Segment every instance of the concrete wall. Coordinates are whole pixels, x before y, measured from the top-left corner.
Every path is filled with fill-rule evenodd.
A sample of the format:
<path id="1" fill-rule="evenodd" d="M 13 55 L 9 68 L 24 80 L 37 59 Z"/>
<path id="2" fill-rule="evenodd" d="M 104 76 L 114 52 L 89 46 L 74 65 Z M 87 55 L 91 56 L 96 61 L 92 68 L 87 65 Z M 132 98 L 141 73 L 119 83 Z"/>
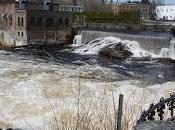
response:
<path id="1" fill-rule="evenodd" d="M 127 40 L 136 41 L 140 43 L 141 48 L 142 48 L 148 51 L 152 52 L 156 54 L 159 54 L 162 48 L 168 48 L 170 44 L 170 38 L 160 37 L 143 36 L 139 35 L 134 35 L 118 33 L 105 32 L 97 31 L 83 31 L 81 32 L 82 36 L 82 43 L 84 44 L 91 41 L 97 39 L 95 38 L 104 37 L 112 36 L 114 37 L 121 38 L 123 40 Z"/>
<path id="2" fill-rule="evenodd" d="M 28 44 L 59 44 L 64 42 L 68 42 L 70 38 L 71 34 L 71 30 L 61 31 L 61 30 L 59 31 L 42 31 L 44 32 L 40 31 L 28 31 Z"/>

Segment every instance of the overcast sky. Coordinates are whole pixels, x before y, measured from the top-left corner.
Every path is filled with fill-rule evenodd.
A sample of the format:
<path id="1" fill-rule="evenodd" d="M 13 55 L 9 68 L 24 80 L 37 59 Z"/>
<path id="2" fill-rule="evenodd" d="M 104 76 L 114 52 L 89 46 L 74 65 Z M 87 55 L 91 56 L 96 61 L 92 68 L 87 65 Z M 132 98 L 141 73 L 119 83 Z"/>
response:
<path id="1" fill-rule="evenodd" d="M 175 0 L 164 0 L 166 4 L 175 4 Z"/>
<path id="2" fill-rule="evenodd" d="M 166 0 L 166 3 L 171 4 L 175 4 L 175 0 Z"/>
<path id="3" fill-rule="evenodd" d="M 168 4 L 174 4 L 175 6 L 175 0 L 165 0 L 165 3 Z M 125 1 L 129 1 L 127 0 L 119 0 L 120 2 Z M 134 1 L 136 0 L 132 0 L 130 1 Z"/>

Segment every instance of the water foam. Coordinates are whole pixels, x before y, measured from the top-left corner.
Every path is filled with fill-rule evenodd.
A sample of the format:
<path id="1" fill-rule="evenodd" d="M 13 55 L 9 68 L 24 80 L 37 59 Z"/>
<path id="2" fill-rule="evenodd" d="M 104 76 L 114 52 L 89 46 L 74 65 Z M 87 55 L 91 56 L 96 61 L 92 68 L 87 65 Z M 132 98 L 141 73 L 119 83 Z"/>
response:
<path id="1" fill-rule="evenodd" d="M 101 49 L 110 45 L 122 44 L 126 45 L 133 54 L 134 57 L 155 57 L 156 55 L 150 52 L 146 51 L 140 47 L 139 43 L 135 41 L 123 40 L 119 39 L 121 38 L 110 37 L 107 37 L 103 38 L 98 38 L 90 42 L 85 45 L 82 45 L 84 46 L 78 48 L 74 51 L 75 53 L 84 54 L 98 54 Z"/>
<path id="2" fill-rule="evenodd" d="M 160 53 L 160 57 L 166 58 L 170 58 L 175 60 L 175 40 L 174 39 L 170 41 L 170 47 L 168 48 L 162 48 L 161 52 Z"/>
<path id="3" fill-rule="evenodd" d="M 53 116 L 53 112 L 50 107 L 50 102 L 54 110 L 61 111 L 62 108 L 68 108 L 73 109 L 69 106 L 75 106 L 76 99 L 74 99 L 75 94 L 79 84 L 79 79 L 75 78 L 79 76 L 84 77 L 80 82 L 82 89 L 82 94 L 89 99 L 94 98 L 94 100 L 97 100 L 99 96 L 103 96 L 105 87 L 108 91 L 109 96 L 114 89 L 114 93 L 116 104 L 117 104 L 119 94 L 122 93 L 125 95 L 125 103 L 129 102 L 131 107 L 137 105 L 147 107 L 153 101 L 158 101 L 161 96 L 166 96 L 174 90 L 175 86 L 175 82 L 170 82 L 163 84 L 159 84 L 152 86 L 145 86 L 149 88 L 142 88 L 141 81 L 135 80 L 128 80 L 109 82 L 97 81 L 93 81 L 87 78 L 92 75 L 93 77 L 98 76 L 102 76 L 111 78 L 117 76 L 113 69 L 102 67 L 97 64 L 93 66 L 89 65 L 78 67 L 71 67 L 71 65 L 56 65 L 48 63 L 42 63 L 38 60 L 34 61 L 28 58 L 24 60 L 24 57 L 9 53 L 5 51 L 0 51 L 0 82 L 1 80 L 0 89 L 0 124 L 4 122 L 4 125 L 19 128 L 38 129 L 44 130 L 45 126 L 49 124 L 48 120 Z M 146 99 L 146 103 L 139 104 L 144 97 Z M 137 113 L 141 112 L 140 111 L 140 107 L 138 106 Z M 136 114 L 135 116 L 135 120 L 138 119 Z M 91 73 L 96 71 L 99 73 Z M 155 96 L 157 99 L 153 100 Z M 136 44 L 135 47 L 139 47 Z M 107 40 L 111 41 L 110 38 Z M 106 42 L 104 39 L 104 44 Z M 94 52 L 96 51 L 94 48 Z"/>
<path id="4" fill-rule="evenodd" d="M 122 40 L 119 38 L 114 37 L 110 37 L 98 38 L 88 43 L 83 45 L 80 43 L 81 35 L 77 35 L 74 40 L 74 45 L 81 46 L 73 51 L 76 53 L 78 53 L 83 55 L 86 54 L 98 54 L 101 49 L 106 47 L 110 45 L 122 44 L 126 45 L 129 49 L 129 51 L 133 53 L 133 57 L 142 57 L 159 58 L 170 58 L 175 59 L 175 40 L 172 40 L 169 48 L 162 48 L 161 52 L 158 55 L 151 52 L 147 51 L 142 48 L 141 47 L 139 43 L 135 41 L 126 40 Z"/>
<path id="5" fill-rule="evenodd" d="M 74 38 L 73 42 L 73 46 L 77 47 L 75 46 L 81 46 L 82 44 L 81 45 L 82 35 L 76 35 Z"/>

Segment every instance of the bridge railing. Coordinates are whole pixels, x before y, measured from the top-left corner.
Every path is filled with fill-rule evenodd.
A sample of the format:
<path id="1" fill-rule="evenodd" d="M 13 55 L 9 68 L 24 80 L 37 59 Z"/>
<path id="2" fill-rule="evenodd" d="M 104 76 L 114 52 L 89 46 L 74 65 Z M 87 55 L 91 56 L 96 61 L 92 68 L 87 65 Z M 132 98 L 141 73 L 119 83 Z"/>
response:
<path id="1" fill-rule="evenodd" d="M 138 121 L 137 120 L 137 124 L 139 124 L 146 121 L 150 121 L 155 120 L 155 116 L 157 115 L 158 116 L 160 120 L 165 120 L 165 110 L 171 111 L 170 112 L 170 116 L 167 120 L 167 121 L 171 121 L 175 120 L 174 112 L 175 108 L 175 93 L 171 93 L 173 94 L 170 94 L 170 97 L 166 99 L 162 97 L 161 99 L 160 97 L 160 101 L 156 104 L 150 104 L 150 106 L 148 110 L 144 110 L 141 115 Z"/>

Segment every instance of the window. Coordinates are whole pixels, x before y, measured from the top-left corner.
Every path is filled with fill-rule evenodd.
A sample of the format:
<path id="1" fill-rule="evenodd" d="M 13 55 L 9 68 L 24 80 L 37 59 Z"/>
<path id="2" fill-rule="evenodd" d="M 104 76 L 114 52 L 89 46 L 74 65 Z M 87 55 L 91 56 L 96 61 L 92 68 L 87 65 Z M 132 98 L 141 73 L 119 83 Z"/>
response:
<path id="1" fill-rule="evenodd" d="M 13 19 L 14 18 L 10 17 L 10 24 L 12 27 L 13 23 Z"/>
<path id="2" fill-rule="evenodd" d="M 53 27 L 54 22 L 53 18 L 48 18 L 46 21 L 46 26 L 49 27 Z"/>
<path id="3" fill-rule="evenodd" d="M 63 24 L 63 20 L 61 19 L 59 19 L 59 24 L 62 25 Z"/>
<path id="4" fill-rule="evenodd" d="M 23 28 L 24 24 L 24 20 L 22 16 L 21 21 L 21 25 Z"/>
<path id="5" fill-rule="evenodd" d="M 39 17 L 37 20 L 37 26 L 39 27 L 43 26 L 43 21 L 42 17 Z"/>
<path id="6" fill-rule="evenodd" d="M 8 24 L 8 19 L 6 17 L 5 21 L 5 25 L 7 28 Z"/>
<path id="7" fill-rule="evenodd" d="M 20 36 L 20 32 L 17 32 L 17 35 Z"/>
<path id="8" fill-rule="evenodd" d="M 18 16 L 18 23 L 17 21 L 19 27 L 20 25 L 20 18 Z"/>
<path id="9" fill-rule="evenodd" d="M 25 33 L 21 32 L 21 36 L 25 35 L 23 34 Z"/>
<path id="10" fill-rule="evenodd" d="M 33 17 L 31 17 L 30 21 L 30 25 L 35 25 L 35 18 Z"/>
<path id="11" fill-rule="evenodd" d="M 65 24 L 68 25 L 69 25 L 69 19 L 65 19 Z"/>

